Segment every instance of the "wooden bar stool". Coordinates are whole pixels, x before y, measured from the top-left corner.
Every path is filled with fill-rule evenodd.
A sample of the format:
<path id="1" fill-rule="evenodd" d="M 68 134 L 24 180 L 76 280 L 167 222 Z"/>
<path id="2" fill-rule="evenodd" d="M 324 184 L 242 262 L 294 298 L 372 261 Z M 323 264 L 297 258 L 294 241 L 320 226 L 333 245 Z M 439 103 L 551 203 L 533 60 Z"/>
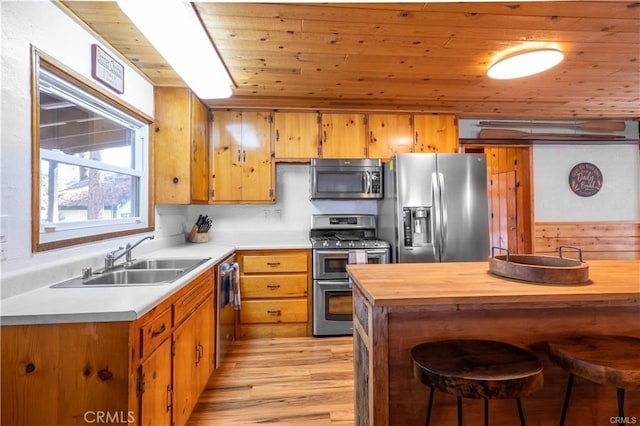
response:
<path id="1" fill-rule="evenodd" d="M 430 392 L 425 425 L 429 426 L 435 388 L 436 390 L 457 396 L 458 426 L 463 425 L 462 398 L 484 399 L 484 410 L 485 426 L 489 422 L 488 399 L 516 399 L 521 425 L 525 426 L 525 421 L 520 398 L 531 394 L 543 386 L 542 364 L 536 356 L 526 350 L 507 343 L 487 340 L 447 340 L 419 344 L 411 349 L 414 376 L 430 388 Z"/>
<path id="2" fill-rule="evenodd" d="M 564 425 L 569 401 L 573 384 L 574 374 L 595 383 L 606 385 L 615 386 L 617 390 L 618 417 L 624 418 L 624 388 L 635 388 L 640 386 L 640 338 L 624 336 L 604 335 L 589 335 L 587 336 L 576 336 L 559 339 L 548 342 L 550 359 L 569 373 L 569 377 L 561 414 L 560 426 Z"/>

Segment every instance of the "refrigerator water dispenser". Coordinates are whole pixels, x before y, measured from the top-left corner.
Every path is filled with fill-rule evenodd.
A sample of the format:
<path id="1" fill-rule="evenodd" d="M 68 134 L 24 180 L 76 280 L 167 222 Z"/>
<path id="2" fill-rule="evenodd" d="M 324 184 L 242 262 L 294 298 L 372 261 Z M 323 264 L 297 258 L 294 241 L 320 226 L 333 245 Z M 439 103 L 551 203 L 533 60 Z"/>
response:
<path id="1" fill-rule="evenodd" d="M 404 207 L 403 210 L 404 233 L 405 247 L 420 247 L 430 245 L 432 244 L 432 240 L 430 223 L 431 211 L 430 207 L 421 206 L 419 207 Z"/>

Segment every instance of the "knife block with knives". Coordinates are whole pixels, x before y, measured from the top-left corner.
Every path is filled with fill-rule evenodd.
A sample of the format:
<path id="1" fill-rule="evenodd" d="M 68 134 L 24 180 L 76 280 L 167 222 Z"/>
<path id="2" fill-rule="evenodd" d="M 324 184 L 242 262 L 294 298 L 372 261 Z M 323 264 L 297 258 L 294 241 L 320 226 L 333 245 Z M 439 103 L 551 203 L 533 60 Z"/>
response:
<path id="1" fill-rule="evenodd" d="M 199 215 L 198 219 L 192 228 L 190 232 L 189 238 L 188 238 L 190 242 L 199 243 L 209 242 L 209 231 L 211 227 L 211 220 L 206 214 L 205 216 Z"/>

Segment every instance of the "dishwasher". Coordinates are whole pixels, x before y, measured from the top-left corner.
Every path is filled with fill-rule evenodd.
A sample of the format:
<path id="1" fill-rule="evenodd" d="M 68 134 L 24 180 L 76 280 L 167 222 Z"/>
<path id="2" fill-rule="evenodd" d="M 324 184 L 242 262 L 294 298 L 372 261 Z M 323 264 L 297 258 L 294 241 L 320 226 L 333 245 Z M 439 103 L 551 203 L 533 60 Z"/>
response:
<path id="1" fill-rule="evenodd" d="M 215 368 L 219 368 L 222 361 L 235 337 L 235 311 L 240 309 L 239 265 L 235 260 L 235 255 L 231 255 L 219 264 L 217 268 L 217 280 L 216 284 L 217 290 L 216 313 L 215 354 Z"/>

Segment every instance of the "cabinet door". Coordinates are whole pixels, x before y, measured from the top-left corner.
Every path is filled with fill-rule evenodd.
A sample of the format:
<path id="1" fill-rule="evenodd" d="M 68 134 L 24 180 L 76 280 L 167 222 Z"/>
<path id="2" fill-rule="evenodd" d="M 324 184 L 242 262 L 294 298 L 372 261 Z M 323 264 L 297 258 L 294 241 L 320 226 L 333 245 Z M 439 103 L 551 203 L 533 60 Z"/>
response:
<path id="1" fill-rule="evenodd" d="M 208 138 L 209 134 L 208 110 L 195 95 L 191 95 L 191 181 L 191 201 L 207 203 L 209 199 L 209 142 Z"/>
<path id="2" fill-rule="evenodd" d="M 191 127 L 190 116 L 190 93 L 188 89 L 180 88 L 156 88 L 154 94 L 155 113 L 154 156 L 155 182 L 155 202 L 159 204 L 189 204 L 191 200 L 191 190 L 190 186 L 191 170 L 190 166 L 191 160 L 190 131 Z"/>
<path id="3" fill-rule="evenodd" d="M 211 176 L 212 176 L 213 201 L 236 201 L 242 199 L 242 165 L 241 161 L 242 133 L 242 112 L 217 111 L 213 114 L 212 133 L 211 138 L 213 146 L 213 155 Z"/>
<path id="4" fill-rule="evenodd" d="M 174 419 L 176 426 L 184 425 L 191 414 L 201 392 L 213 371 L 214 365 L 214 317 L 213 294 L 210 294 L 174 333 L 173 385 L 174 391 Z"/>
<path id="5" fill-rule="evenodd" d="M 146 426 L 171 425 L 171 408 L 172 404 L 171 381 L 171 339 L 167 339 L 141 366 L 141 372 L 143 383 L 143 391 L 141 395 L 140 425 Z"/>
<path id="6" fill-rule="evenodd" d="M 198 351 L 195 327 L 191 317 L 174 331 L 173 338 L 174 349 L 173 364 L 173 379 L 174 401 L 173 416 L 175 425 L 180 426 L 186 423 L 197 401 L 198 394 L 195 389 L 197 380 L 196 367 Z"/>
<path id="7" fill-rule="evenodd" d="M 412 125 L 412 119 L 410 114 L 370 114 L 368 118 L 368 158 L 379 158 L 383 160 L 387 160 L 395 154 L 412 152 L 413 148 Z"/>
<path id="8" fill-rule="evenodd" d="M 242 145 L 241 149 L 242 167 L 242 201 L 273 201 L 274 197 L 270 138 L 271 134 L 271 118 L 269 112 L 242 112 Z"/>
<path id="9" fill-rule="evenodd" d="M 274 154 L 276 159 L 308 159 L 320 157 L 320 136 L 319 115 L 316 113 L 284 113 L 276 112 L 274 115 L 274 134 L 273 138 L 274 148 Z"/>
<path id="10" fill-rule="evenodd" d="M 366 139 L 365 116 L 362 114 L 348 114 L 331 113 L 327 114 L 322 114 L 322 158 L 366 158 Z"/>
<path id="11" fill-rule="evenodd" d="M 415 115 L 414 120 L 415 152 L 456 153 L 458 148 L 458 121 L 455 115 L 432 115 Z"/>
<path id="12" fill-rule="evenodd" d="M 214 322 L 215 318 L 214 313 L 214 302 L 212 293 L 203 303 L 196 313 L 194 313 L 194 319 L 197 335 L 197 349 L 199 352 L 199 356 L 196 375 L 196 395 L 199 395 L 204 388 L 214 370 L 215 362 L 215 344 L 214 337 L 215 329 Z"/>

